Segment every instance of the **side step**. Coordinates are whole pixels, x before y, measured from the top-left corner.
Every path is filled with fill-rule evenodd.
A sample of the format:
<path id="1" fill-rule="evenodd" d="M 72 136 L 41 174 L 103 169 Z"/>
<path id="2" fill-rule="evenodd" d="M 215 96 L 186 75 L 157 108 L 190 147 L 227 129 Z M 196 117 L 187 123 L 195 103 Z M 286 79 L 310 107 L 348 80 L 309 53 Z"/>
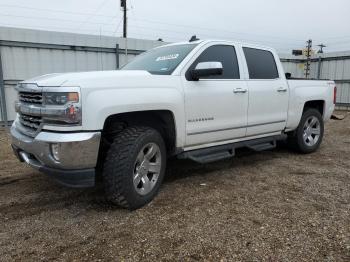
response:
<path id="1" fill-rule="evenodd" d="M 285 139 L 287 135 L 278 135 L 280 136 L 275 136 L 262 138 L 258 139 L 243 141 L 229 144 L 200 149 L 189 151 L 184 152 L 178 155 L 178 159 L 190 159 L 201 164 L 208 163 L 228 158 L 235 156 L 235 149 L 238 148 L 246 147 L 255 151 L 260 151 L 272 149 L 276 147 L 276 141 Z"/>
<path id="2" fill-rule="evenodd" d="M 274 140 L 274 141 L 252 145 L 249 145 L 246 147 L 257 152 L 268 150 L 276 148 L 276 140 Z"/>
<path id="3" fill-rule="evenodd" d="M 187 158 L 199 163 L 204 164 L 204 163 L 208 163 L 216 161 L 233 157 L 235 154 L 235 149 L 231 147 L 214 147 L 210 148 L 192 151 L 183 153 L 183 157 L 181 158 Z"/>

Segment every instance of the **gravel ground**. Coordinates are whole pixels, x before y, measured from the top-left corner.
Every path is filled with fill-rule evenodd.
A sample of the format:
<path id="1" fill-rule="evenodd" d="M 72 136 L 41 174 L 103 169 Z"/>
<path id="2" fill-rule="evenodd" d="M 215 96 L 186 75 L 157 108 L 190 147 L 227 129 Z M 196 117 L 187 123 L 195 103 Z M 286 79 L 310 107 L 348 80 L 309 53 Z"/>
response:
<path id="1" fill-rule="evenodd" d="M 166 180 L 158 196 L 150 205 L 133 212 L 112 207 L 104 203 L 101 189 L 69 189 L 56 184 L 45 176 L 17 161 L 12 154 L 8 135 L 0 130 L 0 261 L 21 260 L 130 260 L 202 260 L 219 261 L 350 261 L 350 115 L 343 121 L 331 121 L 327 124 L 324 142 L 318 152 L 308 155 L 295 154 L 282 147 L 270 151 L 257 153 L 244 150 L 231 160 L 205 165 L 200 165 L 187 161 L 171 160 Z"/>

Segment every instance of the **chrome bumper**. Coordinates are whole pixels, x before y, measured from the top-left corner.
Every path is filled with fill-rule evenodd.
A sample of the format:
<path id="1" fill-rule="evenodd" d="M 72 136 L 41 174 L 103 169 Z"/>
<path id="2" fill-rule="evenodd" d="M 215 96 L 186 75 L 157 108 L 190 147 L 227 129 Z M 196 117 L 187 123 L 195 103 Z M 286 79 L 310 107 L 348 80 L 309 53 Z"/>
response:
<path id="1" fill-rule="evenodd" d="M 63 171 L 68 170 L 90 169 L 96 167 L 99 148 L 100 144 L 101 132 L 68 133 L 63 133 L 41 132 L 34 138 L 26 136 L 19 132 L 14 125 L 11 128 L 12 144 L 21 160 L 26 162 L 31 166 L 38 169 L 45 167 L 53 169 L 58 169 Z M 58 144 L 58 149 L 60 158 L 58 162 L 53 156 L 51 150 L 51 144 Z"/>

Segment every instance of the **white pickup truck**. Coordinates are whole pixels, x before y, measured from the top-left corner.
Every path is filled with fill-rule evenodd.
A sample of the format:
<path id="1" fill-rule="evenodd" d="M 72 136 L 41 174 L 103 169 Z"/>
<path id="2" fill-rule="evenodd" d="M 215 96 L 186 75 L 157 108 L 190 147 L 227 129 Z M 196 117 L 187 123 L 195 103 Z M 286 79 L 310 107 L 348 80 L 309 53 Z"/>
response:
<path id="1" fill-rule="evenodd" d="M 76 187 L 94 186 L 96 181 L 102 180 L 107 198 L 110 202 L 130 209 L 139 208 L 153 199 L 158 191 L 163 179 L 168 157 L 188 158 L 201 163 L 205 163 L 234 156 L 236 148 L 247 147 L 259 151 L 275 147 L 277 140 L 286 139 L 292 147 L 302 153 L 310 153 L 319 148 L 324 132 L 324 122 L 330 118 L 334 108 L 336 89 L 334 81 L 294 80 L 287 79 L 275 50 L 261 46 L 228 41 L 205 41 L 198 40 L 167 45 L 153 49 L 139 56 L 119 70 L 115 71 L 51 74 L 24 81 L 17 86 L 18 98 L 16 105 L 17 117 L 11 129 L 13 149 L 18 158 L 66 185 Z"/>

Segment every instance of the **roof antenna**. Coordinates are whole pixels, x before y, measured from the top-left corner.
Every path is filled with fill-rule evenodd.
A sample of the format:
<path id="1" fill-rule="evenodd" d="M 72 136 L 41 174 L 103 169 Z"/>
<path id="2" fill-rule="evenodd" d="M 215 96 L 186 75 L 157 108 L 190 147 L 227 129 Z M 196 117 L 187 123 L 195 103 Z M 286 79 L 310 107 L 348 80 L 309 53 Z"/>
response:
<path id="1" fill-rule="evenodd" d="M 197 35 L 193 35 L 190 39 L 189 42 L 193 42 L 199 40 L 201 40 L 195 36 Z"/>

